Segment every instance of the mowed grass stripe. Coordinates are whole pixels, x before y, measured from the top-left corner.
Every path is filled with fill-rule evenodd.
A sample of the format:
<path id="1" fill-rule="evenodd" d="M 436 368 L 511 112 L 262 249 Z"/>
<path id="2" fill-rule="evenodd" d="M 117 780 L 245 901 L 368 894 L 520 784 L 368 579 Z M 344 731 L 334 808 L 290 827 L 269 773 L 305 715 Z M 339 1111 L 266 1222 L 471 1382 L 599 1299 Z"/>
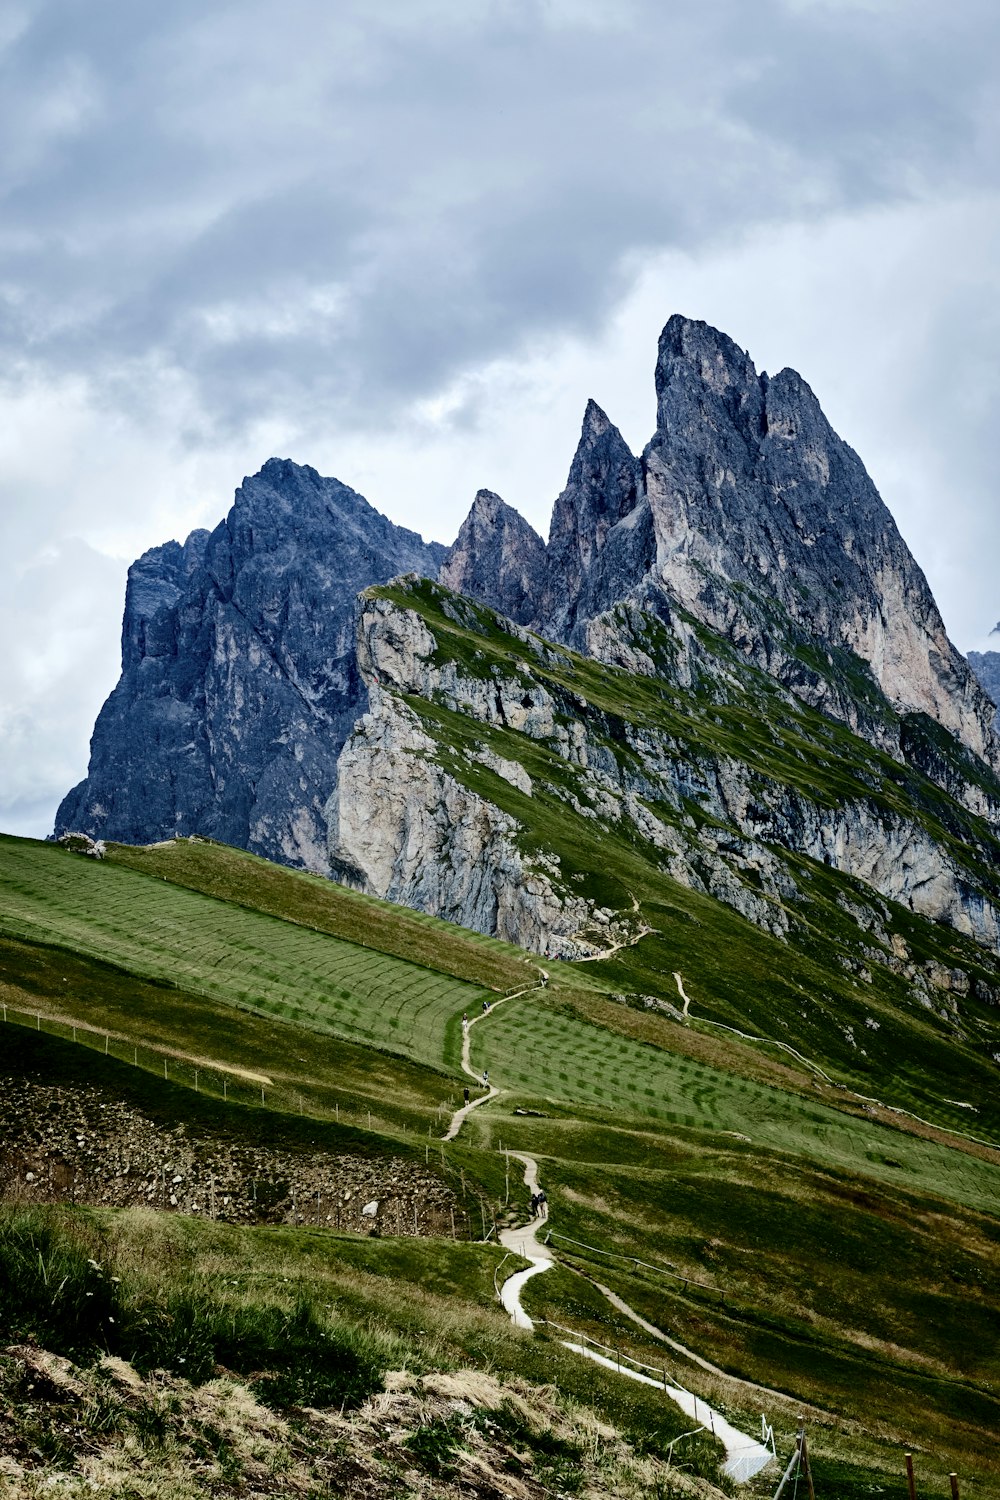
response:
<path id="1" fill-rule="evenodd" d="M 76 856 L 56 847 L 3 838 L 0 842 L 0 929 L 12 937 L 57 944 L 112 962 L 140 976 L 173 982 L 195 991 L 396 1051 L 439 1068 L 445 1063 L 444 1042 L 447 1022 L 479 1005 L 487 990 L 395 957 L 146 875 Z"/>
<path id="2" fill-rule="evenodd" d="M 828 1107 L 771 1087 L 742 1080 L 640 1042 L 614 1045 L 608 1033 L 538 997 L 508 1002 L 487 1022 L 474 1028 L 471 1047 L 474 1067 L 488 1068 L 493 1084 L 555 1102 L 606 1111 L 609 1124 L 645 1118 L 662 1125 L 742 1135 L 764 1150 L 777 1151 L 995 1213 L 1000 1202 L 1000 1168 L 934 1142 L 893 1131 L 876 1123 L 862 1125 Z"/>

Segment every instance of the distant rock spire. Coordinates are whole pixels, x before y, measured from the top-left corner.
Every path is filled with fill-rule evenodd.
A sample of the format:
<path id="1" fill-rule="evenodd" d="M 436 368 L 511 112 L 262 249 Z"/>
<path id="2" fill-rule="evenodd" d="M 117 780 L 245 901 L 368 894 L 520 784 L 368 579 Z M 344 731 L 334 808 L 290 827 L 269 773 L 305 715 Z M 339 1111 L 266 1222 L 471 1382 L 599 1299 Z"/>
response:
<path id="1" fill-rule="evenodd" d="M 479 599 L 519 623 L 528 624 L 536 615 L 546 576 L 546 551 L 544 542 L 524 518 L 492 491 L 480 489 L 455 542 L 446 555 L 439 574 L 441 582 L 455 591 Z"/>

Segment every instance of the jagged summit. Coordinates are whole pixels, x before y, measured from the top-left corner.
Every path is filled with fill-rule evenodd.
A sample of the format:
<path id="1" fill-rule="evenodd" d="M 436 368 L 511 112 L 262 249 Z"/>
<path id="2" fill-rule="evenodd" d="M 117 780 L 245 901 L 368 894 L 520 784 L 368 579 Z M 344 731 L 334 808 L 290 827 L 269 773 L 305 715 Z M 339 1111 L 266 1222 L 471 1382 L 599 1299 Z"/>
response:
<path id="1" fill-rule="evenodd" d="M 566 485 L 554 504 L 547 544 L 497 493 L 480 489 L 450 550 L 395 525 L 346 485 L 290 460 L 273 458 L 240 486 L 230 513 L 216 529 L 148 552 L 131 569 L 123 631 L 123 675 L 94 728 L 90 773 L 60 807 L 56 828 L 137 842 L 197 830 L 285 861 L 327 871 L 328 805 L 336 784 L 339 751 L 367 700 L 355 653 L 355 595 L 398 574 L 417 573 L 490 605 L 517 623 L 615 664 L 726 698 L 726 678 L 744 664 L 763 669 L 788 692 L 842 721 L 897 759 L 918 763 L 954 794 L 985 808 L 985 794 L 961 758 L 969 752 L 997 765 L 993 706 L 948 638 L 926 581 L 855 452 L 833 432 L 808 384 L 792 369 L 767 377 L 732 339 L 703 322 L 674 315 L 660 335 L 655 371 L 658 428 L 639 458 L 600 405 L 588 400 Z M 960 743 L 943 751 L 908 722 L 924 714 Z M 725 659 L 699 642 L 704 627 L 727 643 Z"/>
<path id="2" fill-rule="evenodd" d="M 481 489 L 477 493 L 471 509 L 441 567 L 440 578 L 449 588 L 490 602 L 504 614 L 522 624 L 532 620 L 544 587 L 545 569 L 545 544 L 526 520 L 492 491 Z"/>
<path id="3" fill-rule="evenodd" d="M 183 546 L 173 542 L 145 553 L 130 569 L 123 625 L 122 676 L 95 725 L 88 778 L 67 795 L 57 813 L 56 834 L 73 829 L 127 842 L 144 842 L 197 831 L 288 863 L 327 871 L 325 804 L 336 776 L 336 757 L 366 699 L 354 657 L 354 598 L 361 588 L 410 570 L 434 577 L 446 549 L 388 521 L 351 488 L 288 460 L 272 459 L 240 485 L 228 516 L 211 532 L 195 532 Z"/>

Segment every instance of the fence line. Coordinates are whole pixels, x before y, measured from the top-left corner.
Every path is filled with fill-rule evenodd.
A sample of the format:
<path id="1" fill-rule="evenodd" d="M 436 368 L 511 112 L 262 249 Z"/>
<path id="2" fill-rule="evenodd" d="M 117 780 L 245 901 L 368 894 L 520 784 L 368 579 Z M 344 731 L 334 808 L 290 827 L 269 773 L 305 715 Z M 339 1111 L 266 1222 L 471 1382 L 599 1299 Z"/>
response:
<path id="1" fill-rule="evenodd" d="M 658 1273 L 682 1282 L 685 1286 L 692 1285 L 714 1293 L 719 1296 L 720 1300 L 725 1300 L 724 1290 L 677 1271 L 653 1264 L 634 1256 L 627 1255 L 622 1252 L 611 1252 L 576 1240 L 555 1231 L 549 1231 L 548 1239 L 555 1238 L 610 1258 L 618 1258 L 638 1266 L 653 1270 Z"/>
<path id="2" fill-rule="evenodd" d="M 304 1091 L 275 1084 L 264 1075 L 248 1076 L 215 1063 L 195 1062 L 172 1051 L 89 1022 L 45 1014 L 36 1008 L 30 1010 L 0 1001 L 3 1022 L 49 1035 L 110 1057 L 119 1062 L 142 1070 L 152 1078 L 157 1078 L 162 1064 L 163 1080 L 181 1085 L 219 1101 L 295 1114 L 325 1123 L 342 1123 L 402 1136 L 407 1142 L 420 1139 L 420 1131 L 400 1121 L 394 1121 L 364 1105 L 330 1097 L 331 1114 L 314 1112 Z M 441 1151 L 445 1171 L 456 1180 L 461 1176 Z M 463 1216 L 469 1220 L 463 1200 Z"/>

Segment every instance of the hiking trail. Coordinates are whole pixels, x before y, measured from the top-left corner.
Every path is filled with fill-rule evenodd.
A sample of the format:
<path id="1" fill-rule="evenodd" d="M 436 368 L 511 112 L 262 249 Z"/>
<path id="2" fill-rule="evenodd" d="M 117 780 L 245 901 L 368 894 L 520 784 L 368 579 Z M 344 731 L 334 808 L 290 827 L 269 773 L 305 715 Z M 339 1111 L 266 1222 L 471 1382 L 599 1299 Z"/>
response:
<path id="1" fill-rule="evenodd" d="M 737 1483 L 746 1483 L 770 1462 L 774 1453 L 765 1444 L 736 1429 L 704 1400 L 666 1377 L 655 1378 L 585 1346 L 572 1337 L 560 1340 L 566 1348 L 634 1381 L 660 1389 L 689 1416 L 698 1421 L 721 1442 L 727 1455 L 722 1468 Z M 522 1225 L 501 1230 L 497 1238 L 507 1251 L 530 1262 L 526 1268 L 508 1277 L 499 1290 L 500 1300 L 514 1325 L 531 1332 L 536 1324 L 523 1307 L 521 1295 L 528 1282 L 557 1263 L 548 1242 L 539 1238 L 547 1223 L 548 1207 L 546 1203 L 537 1217 Z M 646 1321 L 613 1292 L 596 1281 L 590 1282 L 609 1303 L 649 1334 L 711 1373 L 726 1377 L 724 1371 L 697 1356 Z M 470 1035 L 472 1027 L 491 1013 L 494 1006 L 545 987 L 548 976 L 542 971 L 542 982 L 500 998 L 469 1020 L 463 1034 L 462 1067 L 467 1075 L 480 1081 L 470 1062 Z M 491 1085 L 488 1092 L 455 1112 L 443 1140 L 453 1140 L 469 1112 L 501 1094 L 501 1090 Z M 524 1152 L 509 1151 L 505 1154 L 521 1162 L 524 1168 L 523 1184 L 532 1196 L 540 1190 L 537 1160 Z M 763 1393 L 777 1395 L 749 1382 L 739 1382 Z"/>

